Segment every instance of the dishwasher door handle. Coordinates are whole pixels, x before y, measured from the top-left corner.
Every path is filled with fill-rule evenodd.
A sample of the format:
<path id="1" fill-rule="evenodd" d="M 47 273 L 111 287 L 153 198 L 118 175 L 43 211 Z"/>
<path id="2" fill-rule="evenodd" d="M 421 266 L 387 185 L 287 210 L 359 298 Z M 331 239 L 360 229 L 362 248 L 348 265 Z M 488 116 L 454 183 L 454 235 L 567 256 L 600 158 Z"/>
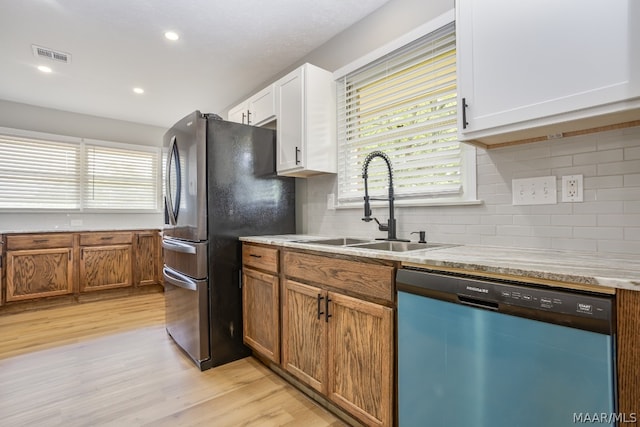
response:
<path id="1" fill-rule="evenodd" d="M 461 304 L 473 307 L 495 311 L 499 310 L 499 306 L 497 302 L 480 300 L 480 299 L 470 297 L 463 295 L 458 294 L 458 300 Z"/>

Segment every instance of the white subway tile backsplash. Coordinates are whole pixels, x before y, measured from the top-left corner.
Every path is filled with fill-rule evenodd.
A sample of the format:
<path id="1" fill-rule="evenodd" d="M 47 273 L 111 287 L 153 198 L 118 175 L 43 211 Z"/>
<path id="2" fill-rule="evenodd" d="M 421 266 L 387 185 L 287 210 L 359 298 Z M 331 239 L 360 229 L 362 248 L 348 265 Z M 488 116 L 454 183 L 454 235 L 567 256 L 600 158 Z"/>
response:
<path id="1" fill-rule="evenodd" d="M 416 236 L 408 233 L 426 229 L 428 241 L 461 244 L 478 244 L 495 246 L 611 252 L 640 254 L 640 127 L 626 129 L 524 145 L 477 151 L 477 192 L 483 204 L 456 206 L 397 207 L 398 236 L 416 240 Z M 376 224 L 361 222 L 362 208 L 327 210 L 326 194 L 336 193 L 335 174 L 308 178 L 296 191 L 305 193 L 300 198 L 305 204 L 298 213 L 304 216 L 302 233 L 345 235 L 368 238 L 384 237 L 386 233 L 378 231 Z M 584 202 L 563 203 L 559 186 L 557 205 L 512 206 L 511 179 L 555 175 L 560 185 L 562 175 L 584 175 Z M 387 220 L 387 207 L 374 207 L 374 214 L 382 221 Z"/>
<path id="2" fill-rule="evenodd" d="M 573 237 L 577 238 L 592 239 L 609 239 L 622 240 L 624 237 L 624 232 L 622 227 L 575 227 L 573 231 Z"/>
<path id="3" fill-rule="evenodd" d="M 623 187 L 623 176 L 619 175 L 609 176 L 587 177 L 584 178 L 584 189 L 616 188 Z"/>
<path id="4" fill-rule="evenodd" d="M 620 175 L 638 173 L 640 170 L 640 160 L 629 160 L 631 161 L 616 162 L 612 163 L 598 164 L 597 167 L 597 175 L 601 176 L 608 175 Z"/>
<path id="5" fill-rule="evenodd" d="M 597 215 L 551 215 L 551 225 L 558 226 L 583 227 L 593 227 L 597 225 Z"/>
<path id="6" fill-rule="evenodd" d="M 629 187 L 627 188 L 599 189 L 596 196 L 597 200 L 602 201 L 609 201 L 640 200 L 640 187 Z"/>
<path id="7" fill-rule="evenodd" d="M 551 248 L 561 250 L 588 251 L 597 251 L 597 240 L 582 239 L 562 238 L 551 238 Z"/>
<path id="8" fill-rule="evenodd" d="M 573 156 L 573 165 L 596 165 L 601 163 L 618 162 L 623 160 L 623 149 L 614 149 L 616 150 L 611 150 L 592 152 L 591 153 L 577 154 Z"/>
<path id="9" fill-rule="evenodd" d="M 602 214 L 597 216 L 597 225 L 600 227 L 640 227 L 640 215 L 630 214 Z"/>
<path id="10" fill-rule="evenodd" d="M 640 173 L 636 173 L 638 174 L 632 174 L 624 175 L 623 180 L 623 185 L 626 187 L 640 187 Z"/>
<path id="11" fill-rule="evenodd" d="M 640 227 L 627 227 L 625 228 L 624 229 L 624 240 L 640 240 Z"/>
<path id="12" fill-rule="evenodd" d="M 634 147 L 629 147 L 624 149 L 624 160 L 636 160 L 640 159 L 640 146 L 636 146 Z"/>

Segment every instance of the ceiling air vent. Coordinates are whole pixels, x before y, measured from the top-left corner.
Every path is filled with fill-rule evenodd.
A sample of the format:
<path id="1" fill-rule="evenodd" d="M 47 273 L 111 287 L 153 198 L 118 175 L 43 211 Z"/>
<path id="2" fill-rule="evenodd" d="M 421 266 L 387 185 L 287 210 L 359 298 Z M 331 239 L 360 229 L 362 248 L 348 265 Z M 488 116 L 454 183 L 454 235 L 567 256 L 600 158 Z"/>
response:
<path id="1" fill-rule="evenodd" d="M 71 62 L 71 54 L 36 45 L 32 45 L 32 51 L 33 49 L 34 56 L 42 58 L 48 58 L 48 59 L 60 62 L 69 63 Z"/>

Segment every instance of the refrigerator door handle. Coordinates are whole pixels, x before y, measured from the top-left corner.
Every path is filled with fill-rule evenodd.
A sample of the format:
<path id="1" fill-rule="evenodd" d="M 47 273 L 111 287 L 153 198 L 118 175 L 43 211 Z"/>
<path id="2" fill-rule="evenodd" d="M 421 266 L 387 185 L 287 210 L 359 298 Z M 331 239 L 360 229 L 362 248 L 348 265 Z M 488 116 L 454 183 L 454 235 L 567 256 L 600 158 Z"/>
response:
<path id="1" fill-rule="evenodd" d="M 162 240 L 162 247 L 169 250 L 182 253 L 191 254 L 196 254 L 196 246 L 186 244 L 175 241 Z"/>
<path id="2" fill-rule="evenodd" d="M 197 283 L 192 279 L 186 276 L 172 270 L 164 266 L 163 271 L 163 275 L 165 280 L 175 286 L 188 290 L 197 291 Z"/>
<path id="3" fill-rule="evenodd" d="M 167 209 L 171 225 L 177 225 L 177 219 L 180 203 L 181 181 L 181 170 L 177 145 L 176 136 L 172 137 L 167 158 L 165 180 L 166 178 L 165 185 Z M 176 196 L 175 205 L 172 197 L 170 184 L 172 159 L 174 160 L 176 176 Z"/>

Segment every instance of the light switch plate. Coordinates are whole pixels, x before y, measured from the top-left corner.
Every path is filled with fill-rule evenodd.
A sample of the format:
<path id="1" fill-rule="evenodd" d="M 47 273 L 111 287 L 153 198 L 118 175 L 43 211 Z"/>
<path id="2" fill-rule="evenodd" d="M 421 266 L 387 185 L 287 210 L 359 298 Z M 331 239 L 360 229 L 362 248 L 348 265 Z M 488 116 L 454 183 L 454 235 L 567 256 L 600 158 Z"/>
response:
<path id="1" fill-rule="evenodd" d="M 546 176 L 533 178 L 515 179 L 512 180 L 512 205 L 530 205 L 557 204 L 557 185 L 555 176 Z"/>

